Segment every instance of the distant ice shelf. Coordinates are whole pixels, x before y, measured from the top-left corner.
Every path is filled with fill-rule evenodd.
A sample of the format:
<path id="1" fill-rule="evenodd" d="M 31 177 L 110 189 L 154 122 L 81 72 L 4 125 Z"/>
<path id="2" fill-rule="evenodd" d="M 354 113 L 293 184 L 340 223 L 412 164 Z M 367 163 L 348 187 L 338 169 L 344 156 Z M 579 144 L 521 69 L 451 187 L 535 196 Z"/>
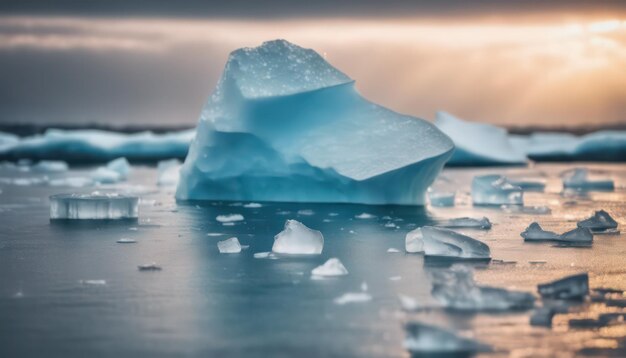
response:
<path id="1" fill-rule="evenodd" d="M 95 191 L 89 194 L 61 194 L 50 196 L 50 220 L 108 220 L 131 219 L 137 219 L 139 215 L 138 202 L 138 197 L 113 193 L 104 193 Z"/>

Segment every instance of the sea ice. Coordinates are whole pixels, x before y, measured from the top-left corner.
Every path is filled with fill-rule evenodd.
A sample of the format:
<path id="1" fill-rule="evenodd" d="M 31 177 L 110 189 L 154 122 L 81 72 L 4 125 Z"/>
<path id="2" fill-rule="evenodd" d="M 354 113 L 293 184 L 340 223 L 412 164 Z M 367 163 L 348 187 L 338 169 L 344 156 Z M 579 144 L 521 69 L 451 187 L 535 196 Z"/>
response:
<path id="1" fill-rule="evenodd" d="M 330 277 L 335 276 L 340 276 L 347 275 L 348 271 L 338 258 L 331 258 L 324 263 L 324 264 L 317 267 L 312 270 L 311 273 L 314 276 Z"/>
<path id="2" fill-rule="evenodd" d="M 312 230 L 296 220 L 287 220 L 284 227 L 284 230 L 275 236 L 272 252 L 282 254 L 321 254 L 323 249 L 324 241 L 322 233 L 316 230 Z"/>
<path id="3" fill-rule="evenodd" d="M 591 233 L 602 233 L 610 231 L 616 231 L 618 224 L 605 210 L 601 210 L 599 211 L 595 211 L 594 215 L 587 219 L 578 222 L 577 225 L 580 228 L 587 228 L 593 232 Z"/>
<path id="4" fill-rule="evenodd" d="M 545 230 L 536 222 L 532 222 L 520 235 L 527 241 L 551 241 L 558 240 L 560 235 L 554 232 Z"/>
<path id="5" fill-rule="evenodd" d="M 216 89 L 205 105 L 198 124 L 196 137 L 183 166 L 176 196 L 179 200 L 236 200 L 308 202 L 342 202 L 372 204 L 423 204 L 425 191 L 452 153 L 454 146 L 451 140 L 433 125 L 423 120 L 398 114 L 365 100 L 355 90 L 354 81 L 333 67 L 314 51 L 300 47 L 283 40 L 264 42 L 260 47 L 239 49 L 231 54 Z"/>
<path id="6" fill-rule="evenodd" d="M 69 167 L 67 163 L 63 161 L 43 160 L 32 166 L 32 170 L 36 171 L 45 172 L 63 172 L 68 171 Z"/>
<path id="7" fill-rule="evenodd" d="M 446 221 L 439 225 L 438 226 L 449 228 L 473 228 L 487 230 L 491 229 L 492 225 L 488 218 L 484 217 L 480 219 L 473 218 L 467 217 L 462 217 L 460 218 L 454 218 Z"/>
<path id="8" fill-rule="evenodd" d="M 244 217 L 240 214 L 229 214 L 225 215 L 219 215 L 216 217 L 216 221 L 223 223 L 228 223 L 232 222 L 243 221 Z"/>
<path id="9" fill-rule="evenodd" d="M 454 231 L 446 229 L 428 226 L 424 226 L 408 233 L 405 238 L 406 251 L 410 253 L 423 252 L 425 256 L 441 257 L 463 259 L 490 259 L 490 250 L 488 246 L 480 241 Z"/>
<path id="10" fill-rule="evenodd" d="M 367 213 L 363 213 L 356 215 L 355 218 L 360 219 L 371 219 L 376 217 L 377 216 Z"/>
<path id="11" fill-rule="evenodd" d="M 129 195 L 124 195 L 116 193 L 103 193 L 95 191 L 90 194 L 60 194 L 50 196 L 50 220 L 67 219 L 138 219 L 138 197 Z"/>
<path id="12" fill-rule="evenodd" d="M 568 276 L 552 282 L 538 285 L 538 293 L 545 299 L 582 299 L 588 295 L 589 291 L 589 279 L 587 273 L 575 274 L 577 275 Z"/>
<path id="13" fill-rule="evenodd" d="M 484 175 L 474 177 L 472 181 L 472 200 L 475 205 L 501 205 L 506 204 L 519 205 L 523 205 L 523 192 L 521 188 L 510 183 L 506 177 L 499 175 Z"/>
<path id="14" fill-rule="evenodd" d="M 556 313 L 555 309 L 551 307 L 540 307 L 535 309 L 530 318 L 530 324 L 533 326 L 539 326 L 548 327 L 552 326 L 552 322 L 553 318 Z"/>
<path id="15" fill-rule="evenodd" d="M 162 269 L 162 267 L 153 262 L 154 263 L 140 265 L 138 266 L 138 270 L 141 271 L 161 271 Z"/>
<path id="16" fill-rule="evenodd" d="M 510 291 L 505 289 L 493 287 L 477 285 L 473 278 L 473 273 L 471 269 L 465 266 L 454 265 L 451 269 L 445 270 L 438 270 L 431 273 L 431 278 L 433 283 L 432 292 L 433 297 L 439 301 L 441 305 L 449 309 L 467 311 L 496 311 L 525 310 L 533 307 L 535 299 L 531 293 L 518 291 Z"/>
<path id="17" fill-rule="evenodd" d="M 170 159 L 157 162 L 157 185 L 162 186 L 173 186 L 178 184 L 179 180 L 180 173 L 180 169 L 182 164 L 178 159 Z"/>
<path id="18" fill-rule="evenodd" d="M 565 188 L 581 190 L 614 190 L 614 184 L 613 180 L 609 179 L 604 179 L 592 180 L 588 178 L 589 173 L 588 169 L 584 168 L 573 168 L 575 169 L 568 170 L 562 173 L 561 176 L 563 183 L 563 187 Z"/>
<path id="19" fill-rule="evenodd" d="M 461 337 L 447 330 L 438 327 L 417 322 L 410 322 L 405 325 L 406 337 L 404 342 L 404 346 L 412 355 L 417 356 L 427 355 L 465 357 L 480 352 L 489 350 L 489 347 L 479 342 L 467 338 Z"/>
<path id="20" fill-rule="evenodd" d="M 237 237 L 232 237 L 223 241 L 219 241 L 217 244 L 219 252 L 228 254 L 233 253 L 240 253 L 242 249 L 242 247 L 239 242 Z"/>
<path id="21" fill-rule="evenodd" d="M 334 303 L 340 305 L 344 305 L 350 303 L 359 303 L 371 301 L 372 298 L 370 294 L 366 292 L 348 292 L 334 299 Z"/>
<path id="22" fill-rule="evenodd" d="M 515 149 L 510 141 L 506 130 L 489 124 L 465 121 L 443 111 L 440 111 L 436 113 L 435 125 L 452 139 L 456 148 L 452 157 L 447 163 L 451 165 L 483 165 L 506 164 L 522 164 L 526 162 L 527 158 L 523 153 Z"/>

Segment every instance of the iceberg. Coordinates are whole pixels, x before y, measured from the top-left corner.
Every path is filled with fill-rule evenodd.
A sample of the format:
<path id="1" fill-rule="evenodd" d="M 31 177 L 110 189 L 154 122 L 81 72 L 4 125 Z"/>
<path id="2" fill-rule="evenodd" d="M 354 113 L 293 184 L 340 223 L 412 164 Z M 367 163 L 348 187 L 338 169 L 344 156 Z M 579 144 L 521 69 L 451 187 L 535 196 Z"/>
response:
<path id="1" fill-rule="evenodd" d="M 334 299 L 334 303 L 338 305 L 344 305 L 350 303 L 361 303 L 371 301 L 372 297 L 369 293 L 365 292 L 348 292 Z"/>
<path id="2" fill-rule="evenodd" d="M 622 161 L 626 156 L 626 131 L 611 131 L 607 130 L 587 134 L 579 137 L 568 133 L 548 132 L 536 132 L 528 136 L 510 136 L 510 140 L 516 149 L 524 153 L 530 158 L 534 160 L 561 161 Z"/>
<path id="3" fill-rule="evenodd" d="M 532 222 L 520 235 L 527 241 L 553 241 L 558 240 L 560 235 L 554 232 L 545 230 L 536 222 Z"/>
<path id="4" fill-rule="evenodd" d="M 427 121 L 399 114 L 367 101 L 355 90 L 354 81 L 333 67 L 314 51 L 300 47 L 283 40 L 268 41 L 255 48 L 242 48 L 231 53 L 216 89 L 203 108 L 197 128 L 197 133 L 182 168 L 176 198 L 182 200 L 269 201 L 423 205 L 425 191 L 452 153 L 454 145 L 448 137 Z"/>
<path id="5" fill-rule="evenodd" d="M 448 228 L 473 228 L 478 229 L 487 230 L 491 229 L 492 225 L 487 217 L 483 217 L 479 219 L 467 217 L 463 217 L 457 218 L 450 219 L 437 226 Z"/>
<path id="6" fill-rule="evenodd" d="M 490 250 L 488 246 L 480 241 L 451 230 L 428 226 L 424 226 L 408 233 L 405 238 L 405 247 L 407 252 L 412 253 L 423 252 L 425 256 L 443 257 L 447 258 L 489 260 L 490 258 Z"/>
<path id="7" fill-rule="evenodd" d="M 538 285 L 538 291 L 542 298 L 547 299 L 562 299 L 566 300 L 571 299 L 575 299 L 582 300 L 589 294 L 589 280 L 587 272 L 575 275 L 568 276 L 552 282 Z"/>
<path id="8" fill-rule="evenodd" d="M 323 249 L 324 241 L 322 233 L 316 230 L 312 230 L 296 220 L 287 220 L 285 223 L 284 230 L 275 236 L 272 252 L 282 254 L 304 254 L 308 255 L 321 254 Z"/>
<path id="9" fill-rule="evenodd" d="M 311 272 L 312 276 L 325 277 L 341 276 L 349 274 L 347 270 L 340 260 L 336 258 L 331 258 L 324 263 L 324 264 L 317 267 L 312 270 Z"/>
<path id="10" fill-rule="evenodd" d="M 242 221 L 244 220 L 244 217 L 240 214 L 229 214 L 225 215 L 219 215 L 216 217 L 216 221 L 223 223 L 228 223 Z"/>
<path id="11" fill-rule="evenodd" d="M 587 219 L 579 221 L 576 225 L 580 228 L 585 228 L 589 229 L 593 233 L 605 233 L 610 232 L 615 233 L 618 226 L 618 224 L 604 209 L 599 211 L 595 211 L 594 215 Z"/>
<path id="12" fill-rule="evenodd" d="M 451 138 L 454 143 L 456 148 L 452 158 L 448 161 L 447 165 L 493 165 L 522 164 L 526 163 L 527 159 L 525 154 L 517 150 L 510 141 L 507 131 L 502 128 L 488 124 L 482 123 L 464 121 L 446 112 L 440 111 L 436 113 L 435 125 L 442 131 Z"/>
<path id="13" fill-rule="evenodd" d="M 94 182 L 102 184 L 112 184 L 116 183 L 120 181 L 126 180 L 131 170 L 130 164 L 128 163 L 127 159 L 122 157 L 111 161 L 104 167 L 99 167 L 91 173 L 91 177 Z"/>
<path id="14" fill-rule="evenodd" d="M 173 186 L 178 185 L 180 168 L 182 164 L 178 159 L 171 159 L 157 162 L 157 171 L 158 175 L 157 180 L 157 185 L 162 186 Z"/>
<path id="15" fill-rule="evenodd" d="M 506 177 L 499 175 L 484 175 L 474 177 L 472 181 L 471 190 L 472 200 L 475 205 L 523 205 L 523 190 L 519 187 L 512 184 Z"/>
<path id="16" fill-rule="evenodd" d="M 220 253 L 224 253 L 228 254 L 233 253 L 240 253 L 242 249 L 237 237 L 231 237 L 231 238 L 221 241 L 217 242 L 218 249 Z"/>
<path id="17" fill-rule="evenodd" d="M 588 178 L 589 172 L 587 168 L 573 168 L 575 169 L 568 170 L 562 173 L 561 176 L 563 183 L 563 187 L 567 189 L 586 190 L 606 190 L 610 191 L 614 190 L 614 182 L 610 179 L 606 179 L 592 180 Z"/>
<path id="18" fill-rule="evenodd" d="M 518 291 L 510 291 L 505 289 L 493 287 L 477 285 L 473 278 L 473 271 L 469 268 L 465 266 L 454 265 L 450 270 L 439 270 L 431 273 L 431 277 L 433 284 L 431 293 L 435 299 L 437 299 L 442 306 L 453 310 L 468 311 L 498 311 L 525 310 L 533 308 L 534 304 L 535 298 L 531 293 Z"/>
<path id="19" fill-rule="evenodd" d="M 481 352 L 490 351 L 489 347 L 480 342 L 459 336 L 447 330 L 434 326 L 413 321 L 406 324 L 405 327 L 406 337 L 404 343 L 404 347 L 414 356 L 428 356 L 463 357 L 470 356 L 476 353 Z"/>
<path id="20" fill-rule="evenodd" d="M 103 220 L 138 219 L 138 214 L 139 200 L 137 196 L 125 195 L 114 193 L 103 193 L 95 191 L 90 194 L 59 194 L 50 196 L 50 220 Z"/>

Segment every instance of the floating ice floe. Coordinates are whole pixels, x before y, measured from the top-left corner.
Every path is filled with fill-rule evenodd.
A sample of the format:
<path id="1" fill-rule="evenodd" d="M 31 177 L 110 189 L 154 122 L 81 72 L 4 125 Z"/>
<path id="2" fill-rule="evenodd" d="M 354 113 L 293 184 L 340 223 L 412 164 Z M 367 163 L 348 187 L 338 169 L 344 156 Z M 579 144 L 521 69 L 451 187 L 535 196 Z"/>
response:
<path id="1" fill-rule="evenodd" d="M 388 248 L 387 251 L 387 253 L 400 253 L 401 251 L 395 248 Z"/>
<path id="2" fill-rule="evenodd" d="M 620 233 L 617 230 L 618 224 L 605 210 L 601 210 L 599 211 L 595 211 L 594 215 L 584 220 L 579 221 L 576 225 L 580 228 L 586 228 L 590 230 L 593 234 L 600 233 Z"/>
<path id="3" fill-rule="evenodd" d="M 229 223 L 234 222 L 243 221 L 244 219 L 243 215 L 239 214 L 228 214 L 226 215 L 219 215 L 216 217 L 216 221 L 223 223 Z"/>
<path id="4" fill-rule="evenodd" d="M 251 202 L 253 203 L 248 203 L 243 205 L 244 208 L 261 208 L 263 204 L 257 203 Z"/>
<path id="5" fill-rule="evenodd" d="M 316 230 L 312 230 L 296 220 L 287 220 L 284 227 L 284 230 L 275 236 L 272 252 L 282 254 L 321 254 L 323 249 L 324 241 L 322 233 Z"/>
<path id="6" fill-rule="evenodd" d="M 340 305 L 344 305 L 350 303 L 361 303 L 371 301 L 372 297 L 369 293 L 365 292 L 348 292 L 334 299 L 334 303 Z"/>
<path id="7" fill-rule="evenodd" d="M 408 233 L 405 238 L 405 248 L 408 253 L 418 253 L 423 252 L 425 256 L 462 259 L 490 259 L 490 250 L 488 246 L 480 241 L 454 231 L 446 229 L 428 226 L 424 226 Z"/>
<path id="8" fill-rule="evenodd" d="M 177 159 L 170 159 L 157 162 L 157 185 L 162 186 L 173 186 L 178 184 L 180 175 L 180 170 L 182 163 Z"/>
<path id="9" fill-rule="evenodd" d="M 505 204 L 514 205 L 523 205 L 523 190 L 519 187 L 512 184 L 510 182 L 506 177 L 499 175 L 485 175 L 474 177 L 472 181 L 472 200 L 475 205 L 501 205 Z"/>
<path id="10" fill-rule="evenodd" d="M 283 40 L 268 41 L 255 48 L 243 48 L 231 53 L 221 78 L 213 94 L 204 106 L 197 128 L 197 134 L 182 169 L 176 197 L 181 200 L 241 200 L 303 202 L 341 202 L 371 204 L 423 204 L 425 191 L 452 153 L 454 146 L 449 138 L 429 122 L 396 113 L 365 100 L 354 88 L 354 81 L 333 67 L 314 51 L 300 47 Z"/>
<path id="11" fill-rule="evenodd" d="M 473 273 L 471 269 L 465 266 L 454 265 L 451 269 L 431 272 L 431 277 L 433 285 L 431 293 L 435 299 L 437 299 L 442 306 L 449 309 L 465 311 L 499 311 L 522 310 L 533 308 L 535 299 L 531 293 L 518 291 L 512 291 L 500 288 L 477 285 L 473 278 Z"/>
<path id="12" fill-rule="evenodd" d="M 89 280 L 80 280 L 79 283 L 84 285 L 101 286 L 105 285 L 107 284 L 106 280 L 98 279 L 95 280 L 93 279 Z"/>
<path id="13" fill-rule="evenodd" d="M 117 240 L 116 243 L 125 244 L 131 244 L 136 243 L 138 242 L 134 239 L 128 238 L 121 238 Z"/>
<path id="14" fill-rule="evenodd" d="M 328 277 L 340 276 L 347 275 L 348 271 L 338 258 L 331 258 L 324 263 L 324 264 L 317 267 L 312 270 L 311 273 L 313 276 Z"/>
<path id="15" fill-rule="evenodd" d="M 162 269 L 163 268 L 155 263 L 149 263 L 151 264 L 147 264 L 139 265 L 138 268 L 139 271 L 161 271 Z"/>
<path id="16" fill-rule="evenodd" d="M 540 132 L 536 132 L 528 136 L 510 136 L 511 142 L 518 151 L 522 151 L 529 157 L 534 160 L 581 161 L 608 161 L 615 160 L 620 161 L 626 157 L 626 131 L 600 131 L 588 134 L 579 137 L 568 133 Z"/>
<path id="17" fill-rule="evenodd" d="M 561 175 L 563 183 L 563 187 L 567 189 L 588 190 L 614 190 L 614 182 L 610 179 L 601 179 L 593 180 L 588 178 L 590 172 L 585 168 L 576 168 L 565 171 Z"/>
<path id="18" fill-rule="evenodd" d="M 436 115 L 435 125 L 452 139 L 456 147 L 453 155 L 447 164 L 452 165 L 483 165 L 506 164 L 524 164 L 527 159 L 523 153 L 514 148 L 505 129 L 488 124 L 475 122 L 470 122 L 462 120 L 446 112 L 439 111 Z"/>
<path id="19" fill-rule="evenodd" d="M 557 242 L 572 245 L 591 245 L 593 241 L 593 235 L 589 229 L 585 228 L 577 228 L 566 232 L 559 236 L 560 237 L 556 240 Z"/>
<path id="20" fill-rule="evenodd" d="M 303 209 L 305 210 L 298 210 L 297 213 L 298 215 L 305 216 L 311 216 L 315 214 L 316 213 L 312 210 L 308 209 Z M 288 211 L 287 213 L 289 213 Z"/>
<path id="21" fill-rule="evenodd" d="M 538 293 L 545 299 L 583 299 L 589 294 L 589 279 L 587 273 L 575 274 L 577 275 L 568 276 L 552 282 L 538 285 Z"/>
<path id="22" fill-rule="evenodd" d="M 105 184 L 111 184 L 116 183 L 120 181 L 126 180 L 129 174 L 131 169 L 129 164 L 126 158 L 118 158 L 112 161 L 111 161 L 105 166 L 99 167 L 91 173 L 91 177 L 96 183 Z"/>
<path id="23" fill-rule="evenodd" d="M 50 219 L 54 220 L 65 219 L 73 220 L 88 219 L 106 220 L 129 219 L 137 219 L 139 215 L 138 196 L 124 195 L 117 193 L 103 193 L 96 191 L 89 194 L 60 194 L 50 196 Z"/>
<path id="24" fill-rule="evenodd" d="M 356 215 L 355 218 L 360 219 L 371 219 L 376 217 L 377 216 L 367 213 L 363 213 Z"/>
<path id="25" fill-rule="evenodd" d="M 223 254 L 240 253 L 242 249 L 242 246 L 241 246 L 237 237 L 231 237 L 231 238 L 221 241 L 220 240 L 217 244 L 219 252 Z"/>
<path id="26" fill-rule="evenodd" d="M 484 217 L 479 219 L 467 217 L 460 218 L 456 218 L 450 219 L 437 226 L 449 228 L 473 228 L 487 230 L 491 229 L 492 225 L 488 218 Z"/>
<path id="27" fill-rule="evenodd" d="M 560 235 L 554 232 L 545 230 L 536 222 L 532 222 L 520 235 L 527 241 L 554 241 L 559 239 Z"/>
<path id="28" fill-rule="evenodd" d="M 459 336 L 447 330 L 438 327 L 417 322 L 409 322 L 405 327 L 406 337 L 404 341 L 404 346 L 412 355 L 417 356 L 427 355 L 463 357 L 472 355 L 478 352 L 490 351 L 489 347 L 477 341 Z"/>
<path id="29" fill-rule="evenodd" d="M 42 172 L 65 172 L 70 168 L 66 162 L 57 160 L 53 161 L 49 160 L 43 160 L 32 166 L 32 170 Z"/>

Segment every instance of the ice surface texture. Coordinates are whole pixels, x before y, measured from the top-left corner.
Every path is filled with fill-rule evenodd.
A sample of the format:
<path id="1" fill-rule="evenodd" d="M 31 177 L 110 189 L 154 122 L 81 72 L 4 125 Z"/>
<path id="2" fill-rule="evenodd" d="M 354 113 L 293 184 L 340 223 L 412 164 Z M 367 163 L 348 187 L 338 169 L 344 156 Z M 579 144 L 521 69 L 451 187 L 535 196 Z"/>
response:
<path id="1" fill-rule="evenodd" d="M 453 151 L 453 142 L 433 125 L 423 120 L 398 114 L 365 100 L 356 91 L 352 80 L 329 64 L 313 50 L 302 48 L 282 40 L 264 42 L 260 47 L 239 49 L 231 54 L 215 91 L 204 107 L 198 125 L 196 135 L 182 169 L 176 197 L 182 200 L 239 200 L 311 202 L 344 202 L 374 204 L 423 204 L 425 191 Z"/>
<path id="2" fill-rule="evenodd" d="M 521 234 L 524 240 L 531 241 L 550 241 L 557 240 L 560 235 L 554 232 L 545 230 L 536 222 L 532 222 Z"/>
<path id="3" fill-rule="evenodd" d="M 506 177 L 499 175 L 484 175 L 482 176 L 476 176 L 472 181 L 472 199 L 474 204 L 479 205 L 504 205 L 508 204 L 519 205 L 523 205 L 523 192 L 521 188 L 512 184 Z"/>
<path id="4" fill-rule="evenodd" d="M 405 238 L 405 247 L 407 252 L 412 253 L 416 253 L 423 252 L 425 256 L 444 257 L 462 259 L 490 259 L 490 250 L 488 246 L 480 241 L 451 230 L 428 226 L 424 226 L 408 233 Z"/>
<path id="5" fill-rule="evenodd" d="M 240 253 L 242 249 L 237 237 L 232 237 L 228 239 L 223 241 L 219 241 L 217 244 L 219 252 L 222 253 Z"/>
<path id="6" fill-rule="evenodd" d="M 479 219 L 467 217 L 463 217 L 457 218 L 449 219 L 438 226 L 449 228 L 473 228 L 478 229 L 487 230 L 491 229 L 492 225 L 487 217 L 483 217 Z"/>
<path id="7" fill-rule="evenodd" d="M 94 192 L 90 194 L 61 194 L 50 196 L 50 220 L 59 220 L 66 219 L 73 220 L 88 219 L 95 220 L 138 219 L 138 197 L 123 195 L 115 193 L 106 193 Z"/>
<path id="8" fill-rule="evenodd" d="M 275 236 L 272 252 L 282 254 L 321 254 L 323 249 L 324 241 L 322 233 L 316 230 L 312 230 L 296 220 L 287 220 L 285 224 L 284 230 Z"/>
<path id="9" fill-rule="evenodd" d="M 487 165 L 510 164 L 524 164 L 527 160 L 526 156 L 515 148 L 510 141 L 506 130 L 489 124 L 474 122 L 468 122 L 460 119 L 448 113 L 440 111 L 436 115 L 435 123 L 437 127 L 450 137 L 453 141 L 456 148 L 454 154 L 447 164 L 452 165 Z"/>

